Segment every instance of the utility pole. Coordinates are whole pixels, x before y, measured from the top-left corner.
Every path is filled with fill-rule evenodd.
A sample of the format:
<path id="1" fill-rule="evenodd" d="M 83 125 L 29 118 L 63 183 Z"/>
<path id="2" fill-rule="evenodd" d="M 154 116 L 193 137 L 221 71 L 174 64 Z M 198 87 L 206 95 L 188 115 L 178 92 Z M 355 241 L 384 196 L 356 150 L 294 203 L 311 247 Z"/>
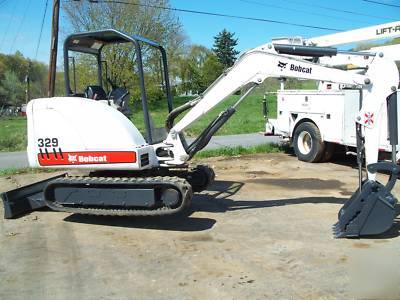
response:
<path id="1" fill-rule="evenodd" d="M 31 65 L 31 61 L 29 61 L 27 72 L 25 79 L 26 85 L 26 91 L 25 89 L 26 95 L 26 105 L 30 100 L 31 96 L 30 95 L 30 73 Z"/>
<path id="2" fill-rule="evenodd" d="M 58 40 L 59 22 L 60 0 L 53 0 L 52 26 L 51 42 L 50 53 L 49 72 L 48 77 L 48 97 L 54 97 L 55 91 L 55 84 L 56 74 L 57 60 Z"/>

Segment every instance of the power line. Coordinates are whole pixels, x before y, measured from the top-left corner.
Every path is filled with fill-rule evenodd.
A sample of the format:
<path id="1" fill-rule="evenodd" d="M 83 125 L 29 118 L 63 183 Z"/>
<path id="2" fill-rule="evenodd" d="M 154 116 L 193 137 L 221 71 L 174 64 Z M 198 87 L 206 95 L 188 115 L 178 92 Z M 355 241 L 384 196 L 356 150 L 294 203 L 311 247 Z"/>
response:
<path id="1" fill-rule="evenodd" d="M 367 0 L 363 0 L 364 2 L 368 2 L 380 5 L 388 6 L 393 7 L 400 8 L 400 5 L 385 3 L 377 1 Z"/>
<path id="2" fill-rule="evenodd" d="M 341 9 L 336 8 L 312 3 L 311 5 L 309 2 L 305 3 L 300 1 L 292 0 L 286 0 L 286 2 L 296 3 L 302 5 L 312 6 L 326 10 L 331 11 L 333 11 L 355 15 L 367 17 L 379 19 L 394 21 L 396 19 L 384 17 L 367 14 Z"/>
<path id="3" fill-rule="evenodd" d="M 10 26 L 14 18 L 15 14 L 15 12 L 18 1 L 14 1 L 14 5 L 12 9 L 12 14 L 10 18 L 5 31 L 1 41 L 0 47 L 3 48 L 4 42 L 8 32 L 10 28 Z"/>
<path id="4" fill-rule="evenodd" d="M 4 4 L 7 0 L 4 0 L 0 2 L 0 7 Z"/>
<path id="5" fill-rule="evenodd" d="M 10 53 L 11 53 L 16 41 L 19 36 L 23 25 L 28 11 L 32 0 L 29 0 L 25 10 L 19 26 L 15 35 L 12 43 L 10 49 Z"/>
<path id="6" fill-rule="evenodd" d="M 365 24 L 370 24 L 371 26 L 371 23 L 359 20 L 350 19 L 324 14 L 308 11 L 292 8 L 280 6 L 279 5 L 269 4 L 262 2 L 247 0 L 238 0 L 245 3 L 258 5 L 267 7 L 271 7 L 285 10 L 286 11 L 291 11 L 298 12 L 311 15 L 321 16 L 334 19 L 347 21 L 352 22 L 352 23 L 357 22 Z"/>
<path id="7" fill-rule="evenodd" d="M 37 58 L 38 52 L 41 40 L 44 24 L 47 10 L 48 5 L 48 1 L 50 0 L 46 0 L 44 12 L 41 25 L 40 32 L 37 45 L 36 47 L 35 56 L 35 61 Z"/>
<path id="8" fill-rule="evenodd" d="M 270 23 L 281 24 L 300 27 L 332 31 L 343 31 L 343 29 L 339 29 L 335 28 L 325 27 L 309 25 L 304 24 L 287 22 L 283 21 L 269 19 L 250 17 L 233 15 L 202 11 L 177 8 L 164 6 L 145 4 L 115 0 L 99 0 L 95 1 L 89 1 L 95 3 L 109 3 L 129 5 L 144 7 L 154 8 L 173 11 L 205 15 L 220 17 L 249 20 L 254 21 L 265 22 Z M 72 0 L 70 2 L 74 2 L 77 0 Z"/>

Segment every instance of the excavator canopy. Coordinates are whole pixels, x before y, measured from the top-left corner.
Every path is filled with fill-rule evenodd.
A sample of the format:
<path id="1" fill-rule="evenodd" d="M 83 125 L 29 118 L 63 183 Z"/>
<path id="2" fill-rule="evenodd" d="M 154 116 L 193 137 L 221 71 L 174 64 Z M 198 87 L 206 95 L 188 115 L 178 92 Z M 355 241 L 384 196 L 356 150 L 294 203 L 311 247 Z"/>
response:
<path id="1" fill-rule="evenodd" d="M 97 85 L 95 86 L 96 90 L 103 90 L 103 78 L 102 65 L 103 61 L 102 54 L 102 49 L 106 46 L 120 44 L 132 44 L 135 53 L 136 67 L 132 72 L 137 72 L 139 80 L 139 86 L 146 131 L 146 141 L 150 144 L 157 142 L 161 139 L 158 129 L 153 128 L 148 107 L 147 94 L 146 90 L 142 51 L 143 46 L 154 48 L 157 51 L 159 51 L 162 65 L 161 72 L 163 90 L 166 96 L 168 108 L 168 112 L 172 111 L 173 107 L 168 68 L 166 51 L 161 45 L 156 42 L 141 36 L 135 35 L 130 35 L 115 29 L 106 29 L 104 30 L 76 33 L 69 35 L 64 42 L 64 70 L 65 92 L 66 96 L 82 96 L 71 88 L 71 82 L 69 68 L 70 56 L 69 52 L 76 52 L 95 56 L 97 61 Z"/>
<path id="2" fill-rule="evenodd" d="M 100 53 L 103 47 L 107 45 L 123 43 L 134 43 L 135 45 L 139 45 L 139 41 L 143 43 L 158 49 L 163 52 L 164 51 L 163 47 L 156 42 L 146 38 L 140 36 L 134 35 L 129 35 L 120 31 L 113 29 L 105 29 L 107 30 L 85 32 L 79 33 L 74 33 L 67 37 L 64 43 L 64 51 L 71 51 L 94 54 L 96 55 Z"/>

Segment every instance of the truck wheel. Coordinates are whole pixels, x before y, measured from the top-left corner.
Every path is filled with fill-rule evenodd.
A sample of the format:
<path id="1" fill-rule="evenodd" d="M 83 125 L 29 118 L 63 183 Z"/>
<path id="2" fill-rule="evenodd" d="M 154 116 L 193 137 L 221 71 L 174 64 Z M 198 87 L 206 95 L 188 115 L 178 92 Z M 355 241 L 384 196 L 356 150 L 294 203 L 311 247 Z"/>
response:
<path id="1" fill-rule="evenodd" d="M 319 129 L 311 122 L 304 122 L 299 125 L 296 129 L 293 136 L 293 144 L 295 153 L 299 160 L 307 162 L 320 162 L 322 158 L 325 148 L 324 142 L 322 140 Z"/>

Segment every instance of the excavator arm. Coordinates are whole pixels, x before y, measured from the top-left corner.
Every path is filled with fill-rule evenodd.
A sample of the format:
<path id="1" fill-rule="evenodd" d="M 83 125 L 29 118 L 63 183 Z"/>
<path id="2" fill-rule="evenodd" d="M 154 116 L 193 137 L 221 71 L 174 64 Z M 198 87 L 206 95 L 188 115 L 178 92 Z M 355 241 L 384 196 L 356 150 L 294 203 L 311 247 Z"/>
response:
<path id="1" fill-rule="evenodd" d="M 232 67 L 223 74 L 200 96 L 200 100 L 196 106 L 183 117 L 181 121 L 174 126 L 171 131 L 179 133 L 189 126 L 199 118 L 204 115 L 218 104 L 236 91 L 249 85 L 256 85 L 260 84 L 266 79 L 270 77 L 279 78 L 293 78 L 318 80 L 363 86 L 368 82 L 368 77 L 363 75 L 353 74 L 340 70 L 332 68 L 328 68 L 321 65 L 287 56 L 280 55 L 276 52 L 274 47 L 270 45 L 271 48 L 257 48 L 243 54 Z"/>
<path id="2" fill-rule="evenodd" d="M 360 89 L 363 105 L 355 120 L 364 127 L 366 155 L 367 164 L 376 163 L 378 156 L 378 147 L 380 128 L 380 121 L 385 108 L 386 98 L 398 84 L 399 76 L 395 63 L 377 55 L 368 60 L 368 71 L 363 74 L 346 71 L 329 66 L 311 62 L 299 55 L 313 56 L 312 54 L 320 56 L 329 55 L 338 51 L 334 48 L 326 48 L 303 46 L 287 50 L 287 45 L 267 44 L 244 53 L 231 68 L 224 73 L 197 99 L 193 103 L 193 108 L 178 122 L 170 130 L 166 140 L 162 146 L 169 149 L 173 155 L 166 157 L 159 158 L 161 163 L 168 166 L 185 164 L 193 155 L 193 147 L 188 147 L 183 140 L 183 131 L 230 95 L 239 90 L 247 87 L 254 88 L 268 78 L 289 78 L 306 79 L 344 84 Z M 236 104 L 229 112 L 226 120 L 235 112 Z M 375 174 L 370 173 L 370 178 L 374 178 Z M 204 133 L 209 135 L 209 130 Z M 358 52 L 353 55 L 359 56 Z M 296 58 L 296 53 L 300 53 Z M 201 150 L 201 146 L 196 150 Z M 201 140 L 200 136 L 197 141 Z"/>
<path id="3" fill-rule="evenodd" d="M 223 125 L 235 111 L 237 106 L 250 92 L 254 87 L 260 84 L 267 78 L 297 78 L 344 84 L 349 87 L 360 90 L 361 108 L 354 118 L 357 135 L 357 154 L 359 166 L 359 187 L 339 211 L 338 222 L 333 225 L 333 233 L 335 238 L 352 237 L 380 234 L 388 230 L 393 224 L 397 200 L 391 193 L 395 180 L 400 172 L 400 168 L 394 163 L 378 163 L 379 142 L 382 125 L 387 127 L 388 103 L 395 103 L 396 118 L 395 125 L 389 120 L 391 132 L 395 127 L 397 141 L 397 95 L 396 91 L 399 80 L 399 74 L 395 63 L 378 54 L 370 54 L 365 60 L 365 65 L 359 73 L 336 68 L 329 64 L 329 58 L 340 51 L 336 49 L 328 47 L 302 46 L 269 44 L 247 52 L 242 55 L 234 65 L 221 76 L 196 100 L 186 105 L 181 111 L 192 108 L 176 125 L 172 127 L 173 119 L 167 122 L 171 128 L 165 142 L 160 147 L 167 150 L 168 156 L 158 157 L 160 165 L 171 166 L 184 164 L 198 151 L 202 149 L 208 142 L 213 134 Z M 250 87 L 236 103 L 218 116 L 191 145 L 187 145 L 183 135 L 183 131 L 234 92 L 245 87 Z M 388 184 L 384 185 L 376 181 L 376 173 L 383 170 L 390 173 L 392 177 Z M 368 177 L 363 181 L 362 170 L 362 155 L 364 151 Z M 357 61 L 360 57 L 359 53 L 350 53 L 345 54 L 357 56 Z M 325 58 L 326 62 L 322 66 L 320 58 Z"/>

